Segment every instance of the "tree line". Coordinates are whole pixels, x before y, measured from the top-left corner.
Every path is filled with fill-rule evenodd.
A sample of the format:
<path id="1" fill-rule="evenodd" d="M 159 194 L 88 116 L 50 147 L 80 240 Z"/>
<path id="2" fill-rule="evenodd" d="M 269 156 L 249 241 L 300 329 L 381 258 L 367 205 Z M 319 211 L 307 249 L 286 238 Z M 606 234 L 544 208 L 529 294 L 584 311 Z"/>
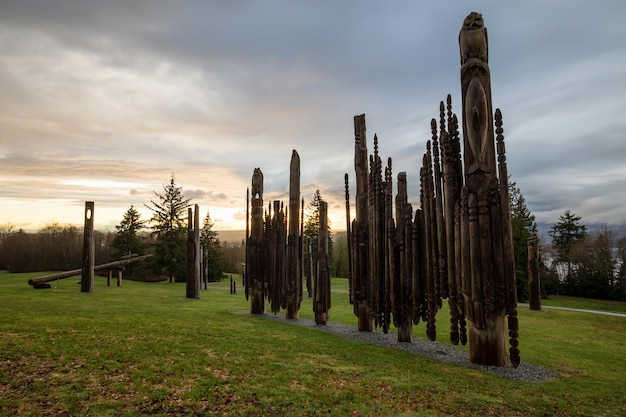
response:
<path id="1" fill-rule="evenodd" d="M 558 277 L 558 291 L 563 294 L 592 298 L 626 300 L 626 270 L 624 264 L 626 257 L 626 237 L 617 240 L 613 233 L 605 227 L 601 230 L 592 233 L 588 232 L 587 228 L 581 221 L 581 217 L 567 210 L 559 219 L 549 232 L 552 239 L 551 249 L 548 254 L 552 262 L 553 273 Z"/>
<path id="2" fill-rule="evenodd" d="M 567 209 L 549 231 L 550 242 L 543 242 L 540 260 L 540 277 L 542 296 L 558 294 L 607 299 L 626 300 L 626 269 L 623 262 L 626 257 L 626 238 L 617 239 L 607 228 L 590 234 L 580 218 Z M 132 205 L 125 213 L 115 232 L 94 231 L 96 265 L 131 255 L 155 254 L 149 264 L 129 266 L 126 277 L 142 280 L 167 279 L 171 282 L 185 281 L 186 238 L 186 215 L 190 200 L 185 198 L 182 187 L 177 186 L 173 175 L 169 183 L 164 185 L 162 193 L 154 193 L 155 197 L 146 205 L 152 212 L 152 218 L 146 221 L 141 219 L 138 211 Z M 0 268 L 14 272 L 53 271 L 74 269 L 80 267 L 82 255 L 82 228 L 51 222 L 35 233 L 28 233 L 9 224 L 0 225 Z M 205 255 L 203 269 L 207 272 L 209 281 L 217 281 L 224 278 L 224 272 L 241 273 L 245 259 L 245 241 L 221 243 L 208 212 L 203 221 L 200 236 L 202 250 Z M 528 299 L 527 245 L 529 239 L 538 232 L 535 217 L 527 207 L 525 199 L 515 182 L 510 181 L 510 193 L 518 298 L 522 302 Z M 348 255 L 346 233 L 337 233 L 334 240 L 329 232 L 329 243 L 332 277 L 348 277 Z M 303 235 L 311 240 L 315 266 L 318 242 L 320 190 L 316 191 L 308 206 Z"/>
<path id="3" fill-rule="evenodd" d="M 154 192 L 155 198 L 145 205 L 152 211 L 152 217 L 148 220 L 141 219 L 140 213 L 131 205 L 116 228 L 116 232 L 94 231 L 95 261 L 96 265 L 120 259 L 127 256 L 153 254 L 149 262 L 128 266 L 125 274 L 125 278 L 146 281 L 166 279 L 170 282 L 185 281 L 186 262 L 187 211 L 191 199 L 185 199 L 182 187 L 177 186 L 173 174 L 169 183 L 164 185 L 162 193 Z M 60 271 L 80 268 L 82 260 L 82 249 L 83 229 L 73 225 L 64 225 L 54 222 L 46 225 L 35 233 L 26 233 L 23 229 L 15 230 L 11 224 L 0 225 L 0 268 L 13 272 Z M 206 214 L 200 233 L 200 244 L 204 258 L 203 267 L 209 281 L 216 281 L 224 278 L 221 245 L 209 213 Z"/>

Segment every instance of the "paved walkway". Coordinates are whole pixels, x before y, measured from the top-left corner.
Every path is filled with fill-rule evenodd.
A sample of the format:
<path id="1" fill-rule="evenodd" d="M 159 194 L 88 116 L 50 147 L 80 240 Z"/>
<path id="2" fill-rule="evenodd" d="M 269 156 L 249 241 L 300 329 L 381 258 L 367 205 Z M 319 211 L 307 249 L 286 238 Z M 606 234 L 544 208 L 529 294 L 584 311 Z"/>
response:
<path id="1" fill-rule="evenodd" d="M 566 307 L 548 306 L 542 305 L 542 310 L 547 310 L 552 309 L 572 311 L 579 312 L 596 314 L 612 316 L 621 317 L 626 318 L 626 314 L 620 313 L 603 311 L 583 309 L 570 308 Z M 518 303 L 519 306 L 524 306 L 528 307 L 530 305 L 523 303 Z"/>

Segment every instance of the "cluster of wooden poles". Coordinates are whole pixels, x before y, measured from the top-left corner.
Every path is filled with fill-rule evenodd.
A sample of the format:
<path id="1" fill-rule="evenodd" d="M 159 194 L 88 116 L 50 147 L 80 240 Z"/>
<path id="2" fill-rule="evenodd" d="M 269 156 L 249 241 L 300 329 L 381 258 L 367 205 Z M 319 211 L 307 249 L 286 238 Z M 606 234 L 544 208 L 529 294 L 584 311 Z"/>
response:
<path id="1" fill-rule="evenodd" d="M 413 325 L 425 320 L 427 338 L 436 340 L 436 314 L 447 298 L 450 311 L 450 339 L 453 344 L 467 344 L 467 319 L 476 331 L 476 346 L 483 346 L 472 357 L 474 363 L 489 363 L 503 347 L 501 337 L 497 347 L 487 348 L 477 340 L 493 331 L 502 332 L 502 316 L 508 314 L 511 340 L 511 362 L 518 364 L 515 282 L 513 258 L 508 199 L 508 187 L 500 111 L 496 112 L 501 181 L 494 177 L 485 191 L 477 195 L 464 187 L 457 118 L 451 111 L 451 99 L 447 98 L 447 121 L 443 101 L 440 106 L 440 124 L 438 133 L 436 119 L 431 122 L 432 140 L 428 142 L 420 170 L 420 207 L 414 211 L 408 200 L 406 172 L 397 174 L 397 189 L 394 212 L 393 195 L 392 161 L 389 157 L 383 174 L 382 161 L 378 152 L 378 137 L 374 135 L 374 154 L 367 159 L 365 115 L 355 116 L 356 218 L 350 222 L 350 204 L 348 174 L 345 175 L 347 228 L 349 237 L 351 298 L 360 331 L 370 331 L 379 326 L 386 333 L 392 324 L 398 329 L 398 342 L 412 342 Z"/>
<path id="2" fill-rule="evenodd" d="M 470 361 L 477 364 L 503 366 L 510 360 L 514 367 L 519 364 L 517 304 L 508 179 L 501 114 L 498 108 L 495 113 L 496 153 L 487 50 L 487 38 L 481 15 L 473 13 L 466 18 L 459 37 L 461 56 L 461 80 L 463 107 L 463 155 L 461 149 L 458 118 L 452 111 L 451 96 L 440 103 L 439 124 L 435 118 L 431 122 L 432 139 L 427 143 L 420 170 L 420 206 L 414 213 L 407 197 L 407 181 L 405 172 L 398 173 L 394 217 L 392 197 L 392 163 L 390 157 L 384 170 L 378 150 L 378 137 L 374 135 L 374 153 L 368 157 L 366 137 L 365 115 L 354 116 L 355 146 L 354 160 L 356 181 L 355 218 L 351 222 L 348 174 L 345 175 L 346 199 L 346 215 L 350 257 L 350 296 L 360 331 L 370 331 L 379 326 L 386 332 L 392 323 L 398 328 L 398 341 L 411 343 L 413 325 L 425 320 L 427 338 L 436 339 L 436 313 L 447 299 L 450 312 L 450 339 L 453 344 L 470 342 Z M 508 317 L 509 355 L 506 348 L 505 317 Z"/>
<path id="3" fill-rule="evenodd" d="M 263 314 L 265 310 L 265 299 L 269 302 L 272 313 L 277 314 L 282 309 L 286 310 L 286 319 L 297 319 L 302 302 L 303 264 L 303 247 L 304 201 L 300 199 L 300 159 L 297 152 L 293 149 L 290 166 L 289 204 L 285 209 L 283 202 L 276 200 L 270 203 L 264 213 L 263 192 L 263 175 L 260 168 L 255 168 L 250 187 L 247 191 L 245 283 L 246 297 L 250 300 L 251 314 Z M 327 203 L 321 200 L 319 208 L 320 223 L 317 265 L 313 287 L 313 306 L 316 322 L 321 325 L 327 323 L 330 306 L 330 272 L 328 248 Z M 307 249 L 311 245 L 304 245 Z"/>

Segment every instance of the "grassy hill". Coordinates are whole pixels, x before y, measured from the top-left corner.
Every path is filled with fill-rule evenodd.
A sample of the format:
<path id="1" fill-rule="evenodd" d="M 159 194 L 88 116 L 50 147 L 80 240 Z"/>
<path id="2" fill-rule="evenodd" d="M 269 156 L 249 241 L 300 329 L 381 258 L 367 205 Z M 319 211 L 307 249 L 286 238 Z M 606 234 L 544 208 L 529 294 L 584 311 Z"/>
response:
<path id="1" fill-rule="evenodd" d="M 521 360 L 552 369 L 561 376 L 557 379 L 526 383 L 500 378 L 486 372 L 445 364 L 392 349 L 387 349 L 346 340 L 326 332 L 298 327 L 250 315 L 248 303 L 240 290 L 235 296 L 227 292 L 228 283 L 215 283 L 196 300 L 185 300 L 185 284 L 123 282 L 122 287 L 106 287 L 104 278 L 96 278 L 94 294 L 81 294 L 74 277 L 52 283 L 53 289 L 33 290 L 26 281 L 38 274 L 0 273 L 0 415 L 111 415 L 120 416 L 161 415 L 257 415 L 444 416 L 626 415 L 624 347 L 626 343 L 626 318 L 556 310 L 539 313 L 520 308 Z M 330 320 L 357 325 L 347 298 L 345 280 L 335 279 Z M 445 342 L 448 319 L 445 309 L 438 314 L 439 341 Z M 300 316 L 312 318 L 311 300 L 304 298 Z M 560 301 L 583 309 L 586 302 L 569 299 Z M 612 311 L 626 311 L 626 303 L 611 304 Z M 422 323 L 414 329 L 417 337 L 425 337 Z"/>

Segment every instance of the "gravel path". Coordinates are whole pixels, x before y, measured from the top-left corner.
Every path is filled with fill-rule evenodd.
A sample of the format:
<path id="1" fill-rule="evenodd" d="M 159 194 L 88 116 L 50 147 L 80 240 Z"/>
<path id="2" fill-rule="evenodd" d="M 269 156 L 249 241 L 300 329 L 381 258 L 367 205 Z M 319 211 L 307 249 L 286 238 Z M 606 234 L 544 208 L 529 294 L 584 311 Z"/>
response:
<path id="1" fill-rule="evenodd" d="M 301 318 L 296 320 L 288 320 L 282 315 L 265 314 L 258 317 L 323 331 L 337 335 L 346 339 L 388 348 L 404 350 L 413 354 L 439 361 L 491 373 L 495 375 L 513 380 L 527 382 L 535 382 L 559 377 L 555 372 L 541 367 L 521 362 L 518 368 L 514 368 L 510 363 L 506 366 L 501 367 L 477 365 L 469 362 L 469 353 L 461 348 L 414 337 L 413 343 L 397 343 L 397 333 L 384 334 L 380 331 L 368 332 L 359 332 L 355 327 L 331 322 L 324 326 L 315 324 L 314 320 Z"/>

